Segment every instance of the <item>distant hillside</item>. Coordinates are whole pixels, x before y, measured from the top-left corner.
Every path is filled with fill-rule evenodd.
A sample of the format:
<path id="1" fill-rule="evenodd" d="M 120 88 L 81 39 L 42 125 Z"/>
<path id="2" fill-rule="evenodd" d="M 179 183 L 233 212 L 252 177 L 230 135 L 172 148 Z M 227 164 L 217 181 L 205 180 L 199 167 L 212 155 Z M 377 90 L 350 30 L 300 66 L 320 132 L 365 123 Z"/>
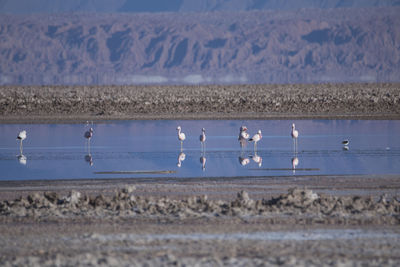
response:
<path id="1" fill-rule="evenodd" d="M 381 7 L 400 6 L 400 0 L 307 0 L 209 0 L 145 0 L 147 1 L 139 0 L 71 0 L 0 0 L 0 13 L 17 14 L 48 13 L 87 12 L 100 12 L 105 13 L 128 12 L 196 12 L 227 11 L 233 12 L 242 11 L 267 10 L 293 10 L 303 8 L 314 8 L 318 9 L 335 8 L 350 8 Z"/>
<path id="2" fill-rule="evenodd" d="M 186 14 L 178 16 L 174 13 L 150 14 L 130 14 L 32 15 L 28 16 L 0 15 L 0 84 L 120 84 L 143 83 L 280 83 L 342 81 L 400 81 L 400 8 L 391 8 L 308 10 L 283 12 L 265 11 Z"/>

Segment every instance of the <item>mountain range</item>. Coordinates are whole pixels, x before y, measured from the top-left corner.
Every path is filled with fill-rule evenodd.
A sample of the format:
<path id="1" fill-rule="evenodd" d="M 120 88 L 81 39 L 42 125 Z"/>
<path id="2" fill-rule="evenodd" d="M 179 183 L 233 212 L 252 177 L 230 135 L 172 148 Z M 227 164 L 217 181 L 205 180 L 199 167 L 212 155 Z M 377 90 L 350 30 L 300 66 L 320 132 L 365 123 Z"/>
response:
<path id="1" fill-rule="evenodd" d="M 25 1 L 27 6 L 14 13 L 10 11 L 13 3 L 22 1 L 0 1 L 0 70 L 0 84 L 107 84 L 188 83 L 192 84 L 213 83 L 305 83 L 328 82 L 395 82 L 400 80 L 400 7 L 396 6 L 399 1 L 311 1 L 300 1 L 318 7 L 297 9 L 284 7 L 289 1 L 264 1 L 246 0 L 231 6 L 234 10 L 222 6 L 236 1 L 195 1 L 187 0 L 173 1 L 159 12 L 151 12 L 142 5 L 142 13 L 134 1 L 112 1 L 120 4 L 112 12 L 105 9 L 107 1 L 63 1 L 64 5 L 56 5 L 62 1 L 34 1 L 50 3 L 45 9 L 38 7 L 28 14 L 24 10 L 32 6 L 31 1 Z M 89 12 L 91 6 L 96 6 L 96 12 Z M 391 7 L 375 7 L 387 3 Z M 346 3 L 352 7 L 338 8 Z M 80 2 L 81 12 L 75 12 Z M 280 10 L 271 10 L 279 6 Z"/>

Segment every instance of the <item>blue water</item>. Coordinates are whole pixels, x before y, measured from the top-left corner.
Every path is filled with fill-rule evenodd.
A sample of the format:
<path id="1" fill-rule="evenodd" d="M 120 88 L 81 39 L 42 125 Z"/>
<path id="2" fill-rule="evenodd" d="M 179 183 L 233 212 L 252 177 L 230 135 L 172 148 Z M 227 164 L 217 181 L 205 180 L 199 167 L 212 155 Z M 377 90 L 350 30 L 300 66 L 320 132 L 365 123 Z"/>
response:
<path id="1" fill-rule="evenodd" d="M 89 145 L 83 134 L 90 126 L 83 124 L 0 124 L 0 180 L 74 179 L 99 178 L 172 177 L 212 177 L 338 175 L 400 174 L 400 121 L 336 120 L 300 120 L 296 121 L 280 120 L 209 120 L 205 121 L 123 121 L 93 124 L 94 134 Z M 239 127 L 245 124 L 252 136 L 260 128 L 264 136 L 255 149 L 252 143 L 248 143 L 246 147 L 241 148 L 238 141 Z M 296 123 L 296 127 L 300 133 L 296 152 L 290 134 L 292 121 Z M 26 130 L 28 138 L 23 142 L 22 156 L 16 136 L 20 130 Z M 176 129 L 179 124 L 186 135 L 182 151 Z M 203 152 L 198 138 L 204 126 L 207 137 L 205 149 Z M 348 147 L 344 148 L 341 142 L 346 139 L 350 140 Z M 254 162 L 255 155 L 262 159 L 261 164 Z M 204 169 L 200 160 L 202 156 L 206 159 Z M 185 159 L 178 164 L 179 156 Z M 296 157 L 298 164 L 293 166 Z M 168 173 L 156 173 L 164 170 Z"/>

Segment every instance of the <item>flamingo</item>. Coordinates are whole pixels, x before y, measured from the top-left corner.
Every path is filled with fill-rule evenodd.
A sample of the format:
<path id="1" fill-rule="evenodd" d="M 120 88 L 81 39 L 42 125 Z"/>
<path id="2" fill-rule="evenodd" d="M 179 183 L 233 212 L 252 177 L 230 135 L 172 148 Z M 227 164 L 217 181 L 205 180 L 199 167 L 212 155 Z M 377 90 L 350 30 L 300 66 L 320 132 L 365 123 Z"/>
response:
<path id="1" fill-rule="evenodd" d="M 202 150 L 206 149 L 205 148 L 206 135 L 205 134 L 205 128 L 202 128 L 202 133 L 199 138 L 200 141 L 202 146 Z"/>
<path id="2" fill-rule="evenodd" d="M 299 135 L 299 132 L 295 129 L 295 125 L 293 122 L 292 127 L 291 135 L 294 143 L 295 152 L 296 151 L 297 153 L 297 139 Z"/>
<path id="3" fill-rule="evenodd" d="M 185 134 L 182 132 L 181 131 L 181 127 L 179 126 L 177 127 L 178 135 L 178 139 L 180 140 L 181 144 L 181 152 L 182 150 L 183 142 L 186 138 Z"/>
<path id="4" fill-rule="evenodd" d="M 250 142 L 254 142 L 254 148 L 256 151 L 257 146 L 257 142 L 261 140 L 262 138 L 261 130 L 257 130 L 259 131 L 250 139 L 249 140 Z"/>
<path id="5" fill-rule="evenodd" d="M 246 140 L 250 137 L 248 133 L 247 134 L 247 130 L 248 130 L 246 126 L 241 126 L 240 129 L 240 131 L 238 139 L 239 141 Z"/>
<path id="6" fill-rule="evenodd" d="M 90 128 L 89 130 L 84 133 L 84 137 L 90 141 L 90 140 L 93 135 L 93 128 Z"/>
<path id="7" fill-rule="evenodd" d="M 89 130 L 84 133 L 84 137 L 88 140 L 88 148 L 90 154 L 90 141 L 93 135 L 93 128 L 90 128 Z"/>
<path id="8" fill-rule="evenodd" d="M 177 166 L 180 168 L 182 166 L 182 162 L 184 161 L 186 157 L 185 153 L 181 152 L 178 156 L 178 161 Z"/>
<path id="9" fill-rule="evenodd" d="M 26 139 L 27 137 L 27 135 L 26 130 L 24 130 L 20 132 L 17 137 L 17 140 L 20 140 L 20 151 L 22 155 L 22 141 Z"/>

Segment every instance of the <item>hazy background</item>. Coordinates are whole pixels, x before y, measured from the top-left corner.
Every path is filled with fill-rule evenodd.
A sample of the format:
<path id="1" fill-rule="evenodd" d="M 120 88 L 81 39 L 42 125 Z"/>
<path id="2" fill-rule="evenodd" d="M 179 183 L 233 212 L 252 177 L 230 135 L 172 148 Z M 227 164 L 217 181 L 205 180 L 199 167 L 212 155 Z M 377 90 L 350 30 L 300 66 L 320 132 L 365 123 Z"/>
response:
<path id="1" fill-rule="evenodd" d="M 372 82 L 387 82 L 400 81 L 400 0 L 375 1 L 371 0 L 214 0 L 150 0 L 144 1 L 110 0 L 0 0 L 0 84 L 150 84 L 256 83 Z"/>

